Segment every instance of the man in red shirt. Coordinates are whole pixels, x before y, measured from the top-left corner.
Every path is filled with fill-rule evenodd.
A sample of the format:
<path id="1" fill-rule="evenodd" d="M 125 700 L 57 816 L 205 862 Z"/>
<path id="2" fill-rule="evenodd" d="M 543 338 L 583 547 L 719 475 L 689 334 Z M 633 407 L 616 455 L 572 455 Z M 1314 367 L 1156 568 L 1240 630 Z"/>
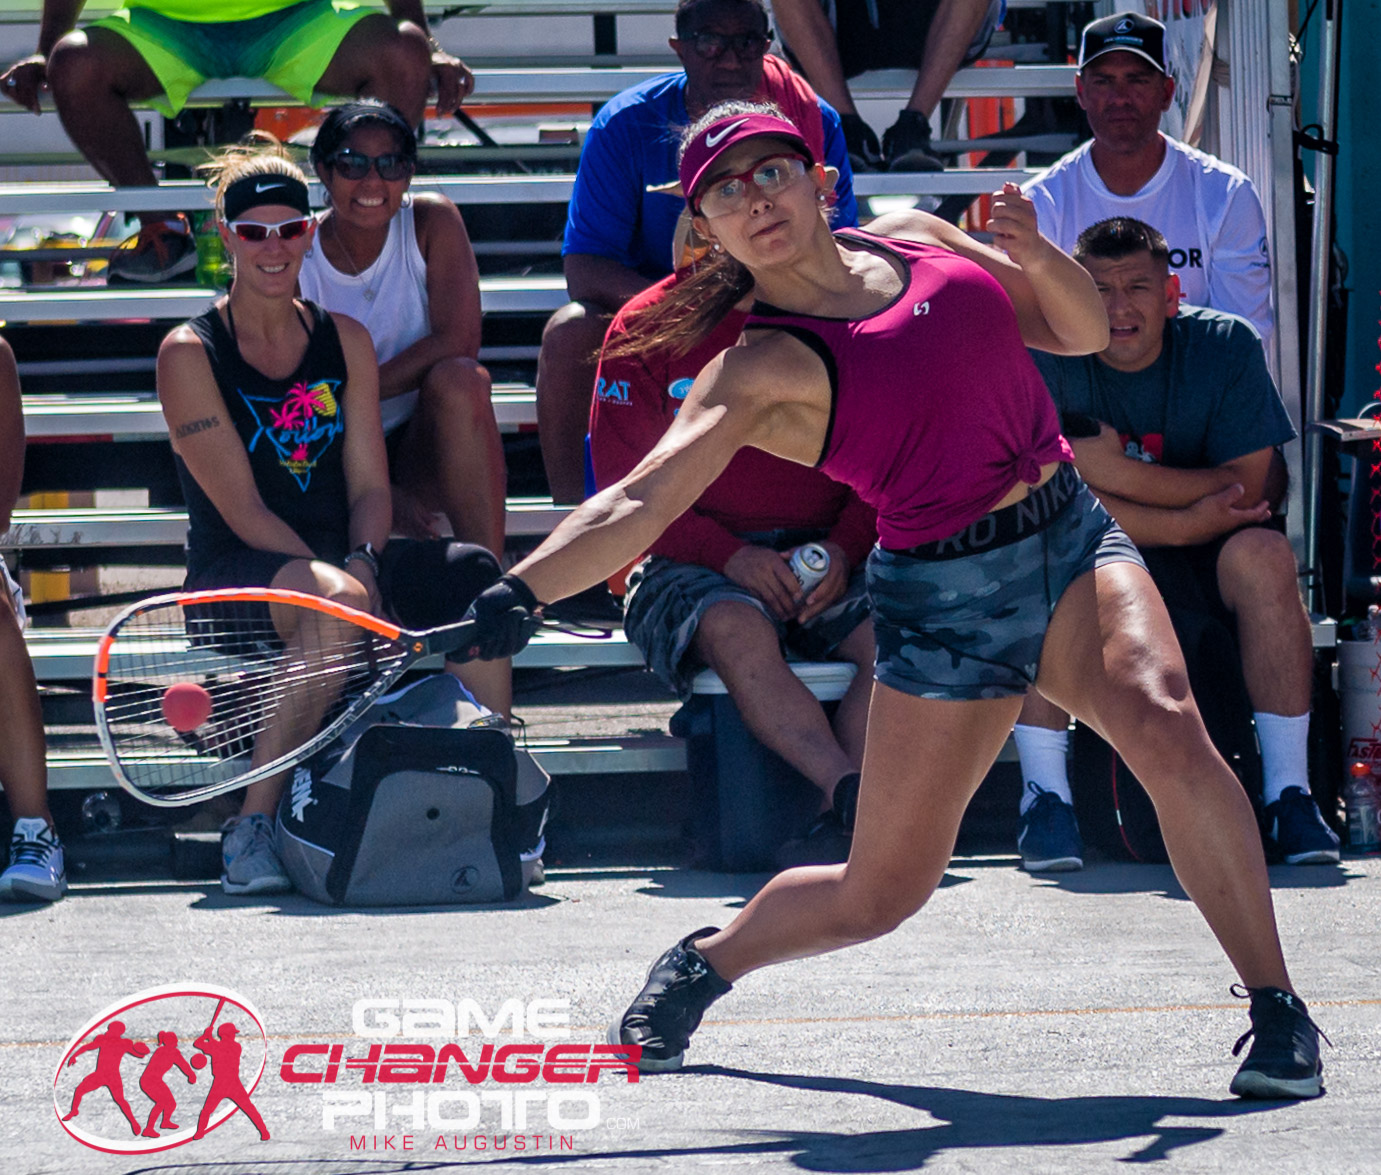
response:
<path id="1" fill-rule="evenodd" d="M 753 449 L 743 449 L 696 503 L 662 534 L 630 576 L 624 624 L 629 639 L 642 650 L 650 669 L 684 700 L 696 672 L 707 666 L 721 676 L 749 732 L 821 789 L 822 814 L 802 838 L 783 846 L 778 865 L 839 862 L 846 858 L 864 741 L 874 641 L 861 565 L 876 539 L 876 513 L 847 488 L 818 472 Z M 625 475 L 650 451 L 666 429 L 703 366 L 738 339 L 746 314 L 744 307 L 734 309 L 707 339 L 684 355 L 616 353 L 634 315 L 659 301 L 678 279 L 673 275 L 632 298 L 613 321 L 599 366 L 590 421 L 591 449 L 597 485 L 608 485 Z M 851 661 L 859 670 L 830 722 L 819 703 L 785 663 L 784 647 L 810 658 Z M 795 546 L 819 541 L 831 554 L 827 578 L 807 596 L 787 563 Z"/>

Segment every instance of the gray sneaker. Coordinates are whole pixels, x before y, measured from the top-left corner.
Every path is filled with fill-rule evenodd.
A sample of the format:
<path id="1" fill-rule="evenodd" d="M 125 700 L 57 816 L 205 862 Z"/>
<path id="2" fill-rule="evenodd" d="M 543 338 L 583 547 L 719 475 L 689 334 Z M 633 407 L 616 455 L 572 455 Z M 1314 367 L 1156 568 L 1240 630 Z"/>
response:
<path id="1" fill-rule="evenodd" d="M 293 887 L 276 853 L 274 843 L 274 821 L 264 813 L 229 819 L 221 826 L 223 871 L 221 878 L 223 892 L 232 895 L 265 894 L 291 892 Z"/>
<path id="2" fill-rule="evenodd" d="M 196 267 L 197 257 L 194 237 L 186 224 L 180 231 L 160 221 L 146 225 L 119 245 L 110 256 L 107 273 L 108 284 L 135 283 L 146 285 L 165 283 L 192 273 Z"/>
<path id="3" fill-rule="evenodd" d="M 0 898 L 17 901 L 56 901 L 67 891 L 63 848 L 55 831 L 41 818 L 22 818 L 15 821 L 10 846 L 10 864 L 0 876 Z"/>

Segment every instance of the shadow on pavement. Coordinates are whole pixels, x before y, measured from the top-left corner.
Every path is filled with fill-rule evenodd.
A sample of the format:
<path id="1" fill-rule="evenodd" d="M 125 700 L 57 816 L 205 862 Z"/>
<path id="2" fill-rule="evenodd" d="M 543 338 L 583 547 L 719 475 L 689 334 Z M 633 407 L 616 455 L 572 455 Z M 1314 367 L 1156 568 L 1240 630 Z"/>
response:
<path id="1" fill-rule="evenodd" d="M 1091 864 L 1081 871 L 1066 873 L 1042 873 L 1032 875 L 1032 879 L 1050 887 L 1057 887 L 1072 893 L 1097 895 L 1135 893 L 1156 893 L 1171 900 L 1184 901 L 1188 899 L 1169 865 L 1112 862 Z M 1268 869 L 1272 890 L 1299 890 L 1340 888 L 1352 881 L 1364 880 L 1365 874 L 1347 869 L 1347 861 L 1340 865 L 1272 866 Z M 953 867 L 962 868 L 961 862 Z"/>
<path id="2" fill-rule="evenodd" d="M 958 1152 L 999 1151 L 1005 1148 L 1068 1147 L 1124 1141 L 1142 1144 L 1122 1162 L 1147 1163 L 1165 1160 L 1175 1151 L 1213 1141 L 1224 1135 L 1230 1120 L 1279 1108 L 1283 1104 L 1170 1096 L 1038 1097 L 996 1094 L 951 1088 L 878 1083 L 849 1078 L 762 1073 L 718 1066 L 692 1066 L 683 1074 L 716 1076 L 829 1094 L 859 1094 L 923 1112 L 939 1122 L 914 1128 L 850 1133 L 822 1131 L 745 1131 L 740 1140 L 701 1146 L 493 1155 L 506 1166 L 560 1167 L 571 1163 L 635 1169 L 681 1169 L 700 1164 L 726 1166 L 729 1161 L 785 1157 L 801 1170 L 825 1172 L 899 1172 L 920 1169 L 936 1156 Z M 172 1164 L 131 1169 L 125 1175 L 231 1175 L 383 1175 L 403 1169 L 414 1172 L 454 1170 L 476 1162 L 433 1161 L 417 1155 L 401 1169 L 398 1164 L 367 1160 L 295 1160 Z M 1166 1119 L 1198 1119 L 1202 1125 L 1171 1125 Z"/>

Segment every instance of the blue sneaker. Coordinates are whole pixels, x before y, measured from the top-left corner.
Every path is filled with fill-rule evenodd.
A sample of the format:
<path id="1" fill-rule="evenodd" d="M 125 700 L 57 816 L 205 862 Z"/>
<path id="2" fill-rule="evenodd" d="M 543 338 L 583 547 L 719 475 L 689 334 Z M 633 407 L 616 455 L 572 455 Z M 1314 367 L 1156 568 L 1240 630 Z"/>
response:
<path id="1" fill-rule="evenodd" d="M 1266 806 L 1265 814 L 1269 835 L 1287 865 L 1338 863 L 1340 859 L 1340 839 L 1325 822 L 1312 796 L 1301 787 L 1286 787 L 1277 801 Z"/>
<path id="2" fill-rule="evenodd" d="M 293 887 L 276 853 L 274 820 L 263 813 L 228 819 L 222 826 L 222 850 L 223 872 L 221 877 L 222 891 L 229 895 L 277 894 L 291 892 Z"/>
<path id="3" fill-rule="evenodd" d="M 1073 808 L 1056 794 L 1041 787 L 1033 781 L 1027 781 L 1026 788 L 1037 797 L 1019 818 L 1017 842 L 1023 869 L 1029 872 L 1052 872 L 1075 871 L 1083 868 L 1083 846 Z"/>
<path id="4" fill-rule="evenodd" d="M 57 901 L 64 895 L 67 889 L 63 848 L 55 831 L 41 818 L 22 818 L 15 821 L 10 846 L 10 864 L 0 876 L 0 898 L 15 901 Z"/>

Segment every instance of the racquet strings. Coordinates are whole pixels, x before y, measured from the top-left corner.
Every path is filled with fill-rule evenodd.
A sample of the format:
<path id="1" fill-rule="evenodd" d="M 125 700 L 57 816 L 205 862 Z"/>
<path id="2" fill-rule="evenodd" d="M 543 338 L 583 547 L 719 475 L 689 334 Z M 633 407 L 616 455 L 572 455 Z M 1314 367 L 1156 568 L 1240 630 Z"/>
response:
<path id="1" fill-rule="evenodd" d="M 284 603 L 271 605 L 285 631 L 297 630 L 298 636 L 285 644 L 267 603 L 231 601 L 185 605 L 174 600 L 134 612 L 117 631 L 109 650 L 105 719 L 109 743 L 121 770 L 136 789 L 153 794 L 174 795 L 227 783 L 294 753 L 343 712 L 375 680 L 406 659 L 407 645 L 361 628 L 343 618 Z M 208 691 L 211 714 L 191 731 L 174 730 L 164 713 L 164 698 L 170 686 L 189 682 Z"/>

